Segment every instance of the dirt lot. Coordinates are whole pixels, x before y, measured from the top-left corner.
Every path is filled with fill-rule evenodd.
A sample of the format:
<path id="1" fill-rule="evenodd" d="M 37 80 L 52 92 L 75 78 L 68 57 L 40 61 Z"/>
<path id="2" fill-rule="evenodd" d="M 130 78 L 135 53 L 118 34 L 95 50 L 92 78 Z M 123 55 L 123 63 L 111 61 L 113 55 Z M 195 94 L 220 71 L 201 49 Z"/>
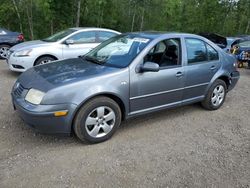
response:
<path id="1" fill-rule="evenodd" d="M 106 187 L 239 187 L 250 188 L 250 74 L 250 70 L 241 69 L 241 78 L 236 88 L 227 95 L 226 101 L 220 110 L 211 112 L 203 109 L 197 104 L 160 112 L 131 120 L 124 123 L 112 139 L 104 143 L 93 145 L 82 144 L 75 137 L 66 137 L 43 135 L 35 133 L 27 127 L 21 119 L 17 116 L 12 108 L 10 97 L 10 91 L 13 84 L 19 74 L 10 72 L 5 62 L 0 60 L 0 187 Z"/>

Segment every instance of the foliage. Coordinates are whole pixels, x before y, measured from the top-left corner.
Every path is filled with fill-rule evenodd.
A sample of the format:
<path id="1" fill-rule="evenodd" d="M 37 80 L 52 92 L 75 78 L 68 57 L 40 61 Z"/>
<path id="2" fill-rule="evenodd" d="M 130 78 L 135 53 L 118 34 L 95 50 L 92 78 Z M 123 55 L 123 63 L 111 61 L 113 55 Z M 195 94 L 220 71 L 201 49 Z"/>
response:
<path id="1" fill-rule="evenodd" d="M 27 39 L 32 39 L 43 38 L 62 29 L 75 26 L 78 18 L 81 27 L 86 27 L 90 26 L 111 28 L 123 32 L 147 30 L 175 31 L 196 33 L 203 32 L 213 32 L 228 36 L 240 34 L 250 34 L 250 0 L 71 0 L 66 1 L 58 0 L 0 0 L 0 26 L 14 31 L 18 31 L 22 30 Z M 77 17 L 78 6 L 80 1 L 80 16 Z"/>

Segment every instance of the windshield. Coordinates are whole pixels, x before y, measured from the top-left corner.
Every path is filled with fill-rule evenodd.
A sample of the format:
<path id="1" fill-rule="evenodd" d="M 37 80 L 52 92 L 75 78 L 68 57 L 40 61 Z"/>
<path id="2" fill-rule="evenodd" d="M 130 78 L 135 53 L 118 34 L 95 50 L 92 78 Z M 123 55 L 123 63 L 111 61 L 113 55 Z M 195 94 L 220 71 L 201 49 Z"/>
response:
<path id="1" fill-rule="evenodd" d="M 77 30 L 72 29 L 69 29 L 62 31 L 55 34 L 49 37 L 42 40 L 42 41 L 51 42 L 55 42 L 60 40 L 76 31 Z"/>
<path id="2" fill-rule="evenodd" d="M 91 60 L 103 64 L 116 67 L 123 68 L 128 66 L 132 61 L 147 45 L 150 41 L 150 39 L 138 37 L 138 35 L 130 34 L 128 35 L 119 35 L 112 38 L 102 43 L 97 47 L 88 53 L 83 57 L 87 59 L 87 60 Z"/>

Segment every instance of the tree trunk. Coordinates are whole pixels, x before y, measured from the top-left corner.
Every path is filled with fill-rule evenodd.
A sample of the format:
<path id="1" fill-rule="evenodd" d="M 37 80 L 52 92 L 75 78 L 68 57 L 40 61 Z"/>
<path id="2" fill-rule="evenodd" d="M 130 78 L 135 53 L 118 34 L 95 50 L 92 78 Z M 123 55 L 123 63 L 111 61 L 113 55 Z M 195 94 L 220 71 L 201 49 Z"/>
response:
<path id="1" fill-rule="evenodd" d="M 15 0 L 12 0 L 14 7 L 18 17 L 19 23 L 20 32 L 23 33 L 23 31 L 21 19 L 20 13 Z"/>
<path id="2" fill-rule="evenodd" d="M 245 32 L 245 34 L 248 34 L 249 29 L 250 25 L 250 20 L 248 20 L 248 22 Z"/>
<path id="3" fill-rule="evenodd" d="M 79 27 L 80 23 L 80 19 L 81 5 L 81 0 L 78 0 L 77 3 L 77 14 L 76 23 L 76 27 Z"/>
<path id="4" fill-rule="evenodd" d="M 32 0 L 30 2 L 30 7 L 29 7 L 27 5 L 26 10 L 26 12 L 28 20 L 29 27 L 30 33 L 30 39 L 33 40 L 34 39 L 33 28 L 33 13 L 32 15 L 33 4 Z M 30 12 L 29 9 L 29 8 L 30 8 Z"/>
<path id="5" fill-rule="evenodd" d="M 141 17 L 140 32 L 141 31 L 143 30 L 144 18 L 145 11 L 145 7 L 143 7 L 143 9 Z"/>
<path id="6" fill-rule="evenodd" d="M 133 14 L 131 27 L 131 31 L 132 33 L 134 29 L 134 25 L 136 13 L 136 5 L 134 8 L 134 13 Z"/>
<path id="7" fill-rule="evenodd" d="M 53 24 L 53 19 L 51 19 L 50 22 L 51 35 L 55 34 L 54 33 Z"/>

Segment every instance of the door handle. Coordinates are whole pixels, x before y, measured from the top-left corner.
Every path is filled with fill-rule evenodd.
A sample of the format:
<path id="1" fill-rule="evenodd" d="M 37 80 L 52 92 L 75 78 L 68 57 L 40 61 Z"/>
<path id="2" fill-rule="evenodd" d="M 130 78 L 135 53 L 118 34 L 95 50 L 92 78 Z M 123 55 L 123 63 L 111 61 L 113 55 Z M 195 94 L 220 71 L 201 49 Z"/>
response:
<path id="1" fill-rule="evenodd" d="M 216 65 L 215 67 L 214 65 L 210 67 L 210 70 L 215 70 L 216 69 Z"/>
<path id="2" fill-rule="evenodd" d="M 176 77 L 180 77 L 184 75 L 183 74 L 182 72 L 177 72 L 176 75 Z"/>

